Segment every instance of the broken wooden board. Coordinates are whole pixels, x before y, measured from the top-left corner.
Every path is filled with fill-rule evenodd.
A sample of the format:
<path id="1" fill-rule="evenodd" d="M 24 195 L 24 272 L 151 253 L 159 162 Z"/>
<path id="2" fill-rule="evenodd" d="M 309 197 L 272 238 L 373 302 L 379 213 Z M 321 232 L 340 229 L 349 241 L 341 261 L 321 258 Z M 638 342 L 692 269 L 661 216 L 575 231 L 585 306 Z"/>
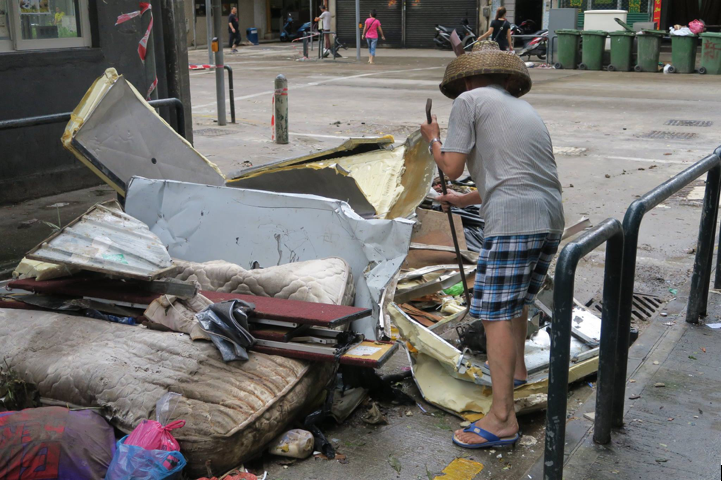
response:
<path id="1" fill-rule="evenodd" d="M 367 317 L 371 314 L 371 309 L 357 307 L 315 303 L 231 293 L 222 293 L 210 291 L 199 291 L 213 303 L 236 299 L 252 303 L 255 307 L 254 318 L 270 319 L 301 324 L 307 324 L 330 328 L 346 325 L 355 320 Z M 49 281 L 21 280 L 11 282 L 7 285 L 12 289 L 19 289 L 39 293 L 44 293 L 96 300 L 105 300 L 129 307 L 146 307 L 159 297 L 158 294 L 146 291 L 141 283 L 107 279 L 70 278 Z"/>
<path id="2" fill-rule="evenodd" d="M 304 343 L 296 343 L 290 342 L 286 343 L 262 340 L 258 340 L 251 350 L 268 354 L 320 362 L 336 362 L 336 348 L 325 346 L 310 346 Z M 398 347 L 398 343 L 390 342 L 380 342 L 367 340 L 356 345 L 338 358 L 340 364 L 364 367 L 379 368 L 388 360 Z"/>
<path id="3" fill-rule="evenodd" d="M 454 247 L 447 214 L 431 210 L 416 208 L 417 221 L 412 232 L 411 243 L 422 244 Z M 402 268 L 414 269 L 432 265 L 451 264 L 457 261 L 455 253 L 431 250 L 411 249 Z M 453 214 L 455 230 L 460 249 L 467 250 L 461 216 Z"/>

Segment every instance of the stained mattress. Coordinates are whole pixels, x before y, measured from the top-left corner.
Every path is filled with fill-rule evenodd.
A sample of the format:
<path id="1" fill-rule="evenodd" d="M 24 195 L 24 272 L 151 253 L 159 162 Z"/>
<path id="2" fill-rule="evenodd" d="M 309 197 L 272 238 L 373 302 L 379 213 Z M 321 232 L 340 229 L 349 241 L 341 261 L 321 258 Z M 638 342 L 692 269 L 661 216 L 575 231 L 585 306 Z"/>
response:
<path id="1" fill-rule="evenodd" d="M 144 418 L 155 419 L 155 403 L 167 391 L 179 392 L 182 396 L 173 418 L 186 420 L 186 426 L 173 432 L 187 458 L 190 475 L 205 475 L 205 461 L 211 461 L 214 472 L 225 472 L 255 455 L 287 426 L 290 421 L 308 407 L 330 377 L 332 364 L 317 364 L 254 352 L 248 362 L 225 364 L 214 346 L 207 342 L 193 342 L 187 335 L 153 330 L 49 312 L 7 309 L 0 309 L 0 351 L 8 365 L 27 381 L 36 384 L 42 397 L 59 403 L 87 407 L 99 407 L 114 426 L 127 434 Z"/>

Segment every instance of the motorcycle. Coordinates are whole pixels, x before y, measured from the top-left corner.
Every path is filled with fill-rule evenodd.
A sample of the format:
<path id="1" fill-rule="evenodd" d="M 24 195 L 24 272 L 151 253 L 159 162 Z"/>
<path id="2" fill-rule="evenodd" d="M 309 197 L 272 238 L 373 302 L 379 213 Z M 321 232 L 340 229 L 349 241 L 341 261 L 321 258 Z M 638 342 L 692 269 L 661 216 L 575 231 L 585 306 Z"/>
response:
<path id="1" fill-rule="evenodd" d="M 528 41 L 522 49 L 518 53 L 519 57 L 527 56 L 529 61 L 532 55 L 536 55 L 539 60 L 545 60 L 547 53 L 548 30 L 540 30 L 533 35 L 539 35 Z"/>
<path id="2" fill-rule="evenodd" d="M 454 30 L 453 28 L 443 26 L 439 24 L 435 25 L 436 34 L 434 38 L 434 42 L 438 48 L 452 50 L 452 46 L 450 38 Z M 461 23 L 461 28 L 455 29 L 464 48 L 468 47 L 476 41 L 476 35 L 469 24 L 468 19 L 463 19 Z"/>
<path id="3" fill-rule="evenodd" d="M 307 22 L 303 24 L 298 28 L 296 32 L 292 32 L 293 26 L 293 17 L 289 14 L 280 34 L 280 40 L 283 42 L 290 42 L 296 39 L 301 38 L 310 34 L 311 30 L 311 22 Z"/>
<path id="4" fill-rule="evenodd" d="M 538 29 L 536 23 L 532 20 L 526 20 L 518 24 L 511 24 L 511 33 L 513 38 L 516 35 L 531 35 L 535 33 Z M 524 46 L 525 42 L 525 39 L 515 38 L 514 41 L 514 48 Z"/>

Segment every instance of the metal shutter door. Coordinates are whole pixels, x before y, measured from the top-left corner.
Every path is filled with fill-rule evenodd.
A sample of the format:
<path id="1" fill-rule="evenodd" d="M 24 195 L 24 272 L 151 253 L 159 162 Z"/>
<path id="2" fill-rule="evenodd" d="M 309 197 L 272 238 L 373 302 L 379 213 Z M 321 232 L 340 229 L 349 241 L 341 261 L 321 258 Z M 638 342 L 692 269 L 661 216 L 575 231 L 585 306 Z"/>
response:
<path id="1" fill-rule="evenodd" d="M 385 42 L 381 40 L 379 44 L 396 47 L 402 47 L 402 10 L 403 0 L 360 0 L 360 20 L 362 24 L 369 17 L 369 12 L 373 9 L 377 9 L 377 16 L 386 38 Z M 355 19 L 355 0 L 336 0 L 336 29 L 340 40 L 350 48 L 355 47 L 355 34 L 356 30 Z M 366 48 L 366 42 L 362 40 L 362 48 Z"/>
<path id="2" fill-rule="evenodd" d="M 433 39 L 436 33 L 434 29 L 435 25 L 439 24 L 449 27 L 460 28 L 462 19 L 466 18 L 474 32 L 478 35 L 478 0 L 406 0 L 406 48 L 431 48 L 435 46 Z"/>

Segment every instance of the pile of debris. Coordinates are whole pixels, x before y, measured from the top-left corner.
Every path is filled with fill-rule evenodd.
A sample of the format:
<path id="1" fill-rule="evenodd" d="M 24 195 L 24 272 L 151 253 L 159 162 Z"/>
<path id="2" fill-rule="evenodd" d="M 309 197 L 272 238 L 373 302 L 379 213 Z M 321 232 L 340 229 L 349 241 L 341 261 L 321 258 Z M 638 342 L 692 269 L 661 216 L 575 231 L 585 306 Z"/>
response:
<path id="1" fill-rule="evenodd" d="M 227 474 L 219 479 L 255 479 L 240 466 L 270 445 L 272 451 L 302 457 L 316 451 L 333 460 L 335 452 L 316 425 L 328 415 L 342 422 L 369 394 L 404 398 L 373 373 L 403 344 L 417 385 L 426 401 L 456 414 L 485 413 L 490 401 L 489 379 L 482 373 L 483 353 L 436 333 L 462 322 L 466 312 L 461 276 L 472 284 L 484 225 L 474 207 L 453 212 L 465 268 L 460 270 L 445 215 L 434 201 L 434 163 L 418 131 L 396 147 L 393 138 L 352 139 L 333 149 L 241 171 L 227 177 L 166 124 L 124 78 L 111 69 L 95 82 L 77 108 L 62 138 L 64 145 L 117 192 L 119 200 L 97 204 L 27 253 L 0 297 L 0 350 L 4 357 L 1 398 L 9 413 L 0 413 L 0 425 L 26 423 L 40 443 L 48 439 L 47 425 L 85 426 L 95 434 L 88 438 L 106 450 L 84 472 L 64 471 L 62 456 L 52 477 L 168 477 L 184 468 L 189 476 Z M 542 320 L 549 316 L 548 288 L 531 316 L 528 365 L 534 378 L 518 394 L 529 409 L 538 409 L 545 400 L 544 362 L 548 363 L 548 337 Z M 580 308 L 572 350 L 575 361 L 569 381 L 596 370 L 594 344 L 599 335 L 599 318 Z M 134 457 L 166 470 L 132 474 Z M 307 413 L 302 432 L 283 432 L 293 420 Z M 87 444 L 74 444 L 79 451 L 65 453 L 71 459 L 87 458 Z M 465 192 L 476 187 L 468 179 L 453 186 Z M 105 420 L 127 436 L 117 441 Z M 574 234 L 589 224 L 585 220 L 571 228 Z"/>

